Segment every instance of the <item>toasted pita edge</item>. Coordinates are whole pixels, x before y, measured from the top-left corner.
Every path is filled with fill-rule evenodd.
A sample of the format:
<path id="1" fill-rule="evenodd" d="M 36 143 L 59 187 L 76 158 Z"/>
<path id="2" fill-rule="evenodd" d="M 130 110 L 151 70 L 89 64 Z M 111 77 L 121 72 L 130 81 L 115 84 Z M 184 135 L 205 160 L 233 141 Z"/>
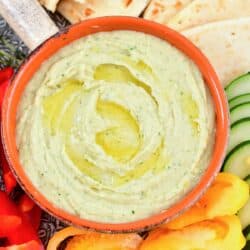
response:
<path id="1" fill-rule="evenodd" d="M 121 8 L 110 8 L 109 12 L 107 9 L 102 11 L 100 6 L 97 5 L 98 1 L 78 0 L 61 0 L 57 8 L 58 12 L 60 13 L 68 20 L 72 23 L 76 23 L 85 19 L 93 17 L 105 16 L 120 15 L 135 16 L 139 16 L 144 10 L 147 6 L 150 0 L 139 0 L 141 1 L 133 0 L 127 0 L 119 1 L 121 4 Z"/>
<path id="2" fill-rule="evenodd" d="M 42 5 L 47 9 L 52 12 L 55 12 L 56 10 L 57 4 L 58 4 L 60 0 L 39 0 L 40 4 Z"/>

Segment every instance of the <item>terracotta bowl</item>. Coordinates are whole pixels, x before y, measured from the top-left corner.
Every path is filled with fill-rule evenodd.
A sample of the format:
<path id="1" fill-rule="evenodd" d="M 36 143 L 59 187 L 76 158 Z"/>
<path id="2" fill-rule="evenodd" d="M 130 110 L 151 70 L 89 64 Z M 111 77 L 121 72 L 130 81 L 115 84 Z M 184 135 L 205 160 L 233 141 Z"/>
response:
<path id="1" fill-rule="evenodd" d="M 67 28 L 46 41 L 34 51 L 30 55 L 22 65 L 13 79 L 10 88 L 8 89 L 4 100 L 2 114 L 2 138 L 5 151 L 8 161 L 18 181 L 25 191 L 45 210 L 54 216 L 70 224 L 103 232 L 122 232 L 141 231 L 149 229 L 176 216 L 192 205 L 201 195 L 205 191 L 219 171 L 224 157 L 228 139 L 228 127 L 229 123 L 228 118 L 227 102 L 224 91 L 214 70 L 205 56 L 188 40 L 178 33 L 162 25 L 149 21 L 137 18 L 127 17 L 103 17 L 85 21 Z M 196 63 L 203 76 L 212 96 L 215 108 L 216 116 L 216 132 L 214 150 L 210 163 L 199 182 L 192 191 L 171 207 L 159 213 L 144 219 L 132 222 L 118 224 L 100 223 L 96 221 L 90 221 L 70 214 L 65 211 L 54 206 L 43 194 L 42 190 L 36 189 L 25 173 L 20 162 L 16 142 L 15 132 L 16 126 L 16 114 L 19 102 L 23 92 L 27 84 L 42 63 L 54 54 L 61 48 L 69 44 L 74 41 L 87 35 L 102 31 L 112 31 L 114 30 L 132 30 L 147 33 L 167 41 L 180 50 Z"/>

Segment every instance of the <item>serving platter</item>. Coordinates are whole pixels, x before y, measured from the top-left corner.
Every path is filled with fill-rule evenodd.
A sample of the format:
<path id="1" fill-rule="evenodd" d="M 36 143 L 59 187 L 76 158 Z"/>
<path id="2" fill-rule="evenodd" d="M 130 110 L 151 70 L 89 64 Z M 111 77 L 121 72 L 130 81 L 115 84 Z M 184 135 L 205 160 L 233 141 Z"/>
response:
<path id="1" fill-rule="evenodd" d="M 221 26 L 229 28 L 224 33 L 228 32 L 228 37 L 224 40 L 225 37 L 222 36 L 220 41 L 216 42 L 216 45 L 213 37 L 210 42 L 213 46 L 208 46 L 207 43 L 211 36 L 206 37 L 206 33 L 213 32 L 213 22 L 217 20 L 210 20 L 212 24 L 207 24 L 201 25 L 201 28 L 192 28 L 186 32 L 182 33 L 192 41 L 204 52 L 208 52 L 208 58 L 215 68 L 216 72 L 219 67 L 223 69 L 221 72 L 217 72 L 224 87 L 237 76 L 242 75 L 248 79 L 246 72 L 249 67 L 249 62 L 248 59 L 244 66 L 243 62 L 239 68 L 239 72 L 227 69 L 222 66 L 224 60 L 217 60 L 218 56 L 228 53 L 230 58 L 235 58 L 236 53 L 235 49 L 237 48 L 238 44 L 236 40 L 240 41 L 243 40 L 249 41 L 249 38 L 244 37 L 246 33 L 246 30 L 249 30 L 249 25 L 250 21 L 248 13 L 245 19 L 241 19 L 238 15 L 238 13 L 233 13 L 237 16 L 232 16 L 232 18 L 238 19 L 238 22 L 233 21 L 235 26 L 231 26 L 230 20 L 224 20 L 224 19 L 217 24 L 215 23 L 216 29 Z M 4 56 L 10 54 L 20 57 L 13 65 L 17 70 L 23 58 L 29 54 L 30 49 L 33 49 L 33 45 L 29 43 L 29 48 L 25 45 L 19 37 L 10 27 L 4 19 L 0 15 L 0 52 L 2 51 L 0 63 L 0 69 L 10 64 L 8 56 Z M 39 230 L 39 236 L 46 247 L 48 241 L 55 232 L 67 226 L 63 223 L 45 212 L 43 212 L 41 223 Z M 67 27 L 70 24 L 60 14 L 56 13 L 47 12 L 59 29 Z M 213 53 L 213 47 L 223 45 L 225 40 L 231 41 L 225 47 L 225 51 L 220 53 Z M 19 196 L 22 191 L 20 187 L 18 187 L 10 194 L 14 199 Z M 239 26 L 243 27 L 243 23 L 245 23 L 245 30 L 240 33 L 235 32 Z M 3 181 L 0 173 L 0 189 L 4 189 Z M 229 92 L 226 87 L 226 94 L 230 100 Z M 248 93 L 248 88 L 242 92 L 244 93 Z M 228 78 L 228 73 L 233 72 Z M 230 63 L 226 61 L 226 65 L 230 65 Z M 224 170 L 229 166 L 224 166 Z M 219 36 L 223 33 L 218 32 Z M 173 25 L 170 21 L 170 27 Z M 247 178 L 249 184 L 249 175 Z M 177 22 L 177 18 L 173 23 Z M 243 39 L 239 39 L 242 35 Z M 244 114 L 240 114 L 244 118 Z M 197 0 L 193 2 L 200 2 Z M 237 119 L 241 119 L 238 116 Z M 26 39 L 26 44 L 28 44 Z M 241 62 L 238 62 L 239 65 Z M 240 84 L 236 86 L 240 86 Z"/>

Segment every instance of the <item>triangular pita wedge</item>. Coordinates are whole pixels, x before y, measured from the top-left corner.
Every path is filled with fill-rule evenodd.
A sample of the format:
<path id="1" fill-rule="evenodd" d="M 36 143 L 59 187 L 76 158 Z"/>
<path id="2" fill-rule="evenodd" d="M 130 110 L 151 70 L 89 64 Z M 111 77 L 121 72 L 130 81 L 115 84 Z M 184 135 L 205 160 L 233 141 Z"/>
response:
<path id="1" fill-rule="evenodd" d="M 149 2 L 149 0 L 108 0 L 104 1 L 96 0 L 61 0 L 58 6 L 58 11 L 67 19 L 72 23 L 76 23 L 82 20 L 93 17 L 104 16 L 120 15 L 133 16 L 139 16 L 145 8 Z"/>
<path id="2" fill-rule="evenodd" d="M 144 13 L 144 18 L 158 22 L 163 24 L 167 24 L 168 21 L 180 11 L 193 1 L 194 0 L 152 0 L 147 8 Z"/>
<path id="3" fill-rule="evenodd" d="M 231 81 L 238 76 L 247 72 L 250 71 L 250 18 L 240 18 L 242 19 L 229 20 L 211 23 L 207 24 L 184 31 L 183 35 L 190 39 L 208 58 L 216 71 L 224 87 Z"/>
<path id="4" fill-rule="evenodd" d="M 244 17 L 250 17 L 250 0 L 195 0 L 184 8 L 168 21 L 167 25 L 172 28 L 176 30 L 181 31 L 192 27 L 211 22 L 237 18 Z"/>
<path id="5" fill-rule="evenodd" d="M 53 12 L 55 12 L 56 8 L 57 5 L 60 0 L 39 0 L 40 3 L 47 9 Z"/>

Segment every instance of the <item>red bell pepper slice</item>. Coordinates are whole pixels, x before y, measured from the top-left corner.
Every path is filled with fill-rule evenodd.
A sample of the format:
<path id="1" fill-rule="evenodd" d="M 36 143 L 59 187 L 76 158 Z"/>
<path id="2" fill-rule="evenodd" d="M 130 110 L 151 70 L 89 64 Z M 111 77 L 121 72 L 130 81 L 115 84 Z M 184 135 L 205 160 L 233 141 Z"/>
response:
<path id="1" fill-rule="evenodd" d="M 27 242 L 33 240 L 37 240 L 35 241 L 40 242 L 40 240 L 37 235 L 36 231 L 31 224 L 29 220 L 18 208 L 15 204 L 8 196 L 5 192 L 1 191 L 0 192 L 0 205 L 1 203 L 0 210 L 0 215 L 14 215 L 19 217 L 22 219 L 22 223 L 10 234 L 6 237 L 9 244 L 9 245 L 26 243 Z"/>
<path id="2" fill-rule="evenodd" d="M 0 215 L 0 237 L 4 238 L 5 237 L 6 237 L 11 233 L 16 230 L 18 226 L 22 223 L 22 219 L 18 216 L 14 215 Z"/>
<path id="3" fill-rule="evenodd" d="M 10 194 L 13 189 L 14 189 L 17 184 L 17 182 L 10 169 L 9 170 L 9 166 L 7 160 L 6 160 L 2 144 L 2 142 L 0 142 L 0 166 L 2 170 L 4 183 L 5 185 L 5 189 L 8 194 Z"/>
<path id="4" fill-rule="evenodd" d="M 8 194 L 14 189 L 17 183 L 15 178 L 10 170 L 9 165 L 6 159 L 4 152 L 3 146 L 1 140 L 0 143 L 0 166 L 2 170 L 3 174 L 3 178 L 5 186 L 5 189 Z"/>
<path id="5" fill-rule="evenodd" d="M 0 71 L 0 85 L 1 83 L 2 82 L 8 80 L 10 80 L 14 72 L 13 68 L 9 67 L 7 67 L 1 70 Z"/>
<path id="6" fill-rule="evenodd" d="M 19 209 L 15 204 L 7 195 L 5 192 L 0 191 L 0 237 L 4 237 L 7 238 L 8 243 L 13 246 L 1 247 L 0 246 L 0 250 L 43 250 L 44 248 L 41 243 L 37 235 L 36 230 L 39 226 L 41 215 L 41 209 L 26 195 L 22 196 L 19 202 Z M 3 171 L 3 177 L 5 184 L 6 191 L 8 194 L 13 190 L 17 183 L 11 171 L 10 171 L 8 163 L 5 157 L 3 147 L 1 142 L 0 144 L 0 161 L 1 167 Z M 4 97 L 7 88 L 10 82 L 10 80 L 14 72 L 11 67 L 0 70 L 0 110 L 1 110 Z"/>
<path id="7" fill-rule="evenodd" d="M 11 171 L 7 171 L 9 172 L 3 174 L 3 178 L 5 185 L 5 189 L 8 195 L 9 194 L 10 194 L 15 187 L 16 187 L 17 183 L 17 182 Z"/>
<path id="8" fill-rule="evenodd" d="M 28 218 L 34 229 L 37 231 L 39 228 L 41 220 L 42 212 L 41 208 L 36 205 L 32 210 L 26 213 L 26 215 Z"/>
<path id="9" fill-rule="evenodd" d="M 10 82 L 9 80 L 4 80 L 6 81 L 0 82 L 0 105 L 2 108 L 2 105 L 5 93 Z"/>
<path id="10" fill-rule="evenodd" d="M 25 194 L 23 194 L 19 200 L 18 202 L 18 206 L 22 212 L 28 212 L 32 210 L 34 208 L 35 204 L 33 200 L 29 198 L 29 196 Z"/>
<path id="11" fill-rule="evenodd" d="M 5 186 L 5 189 L 8 194 L 14 189 L 17 183 L 15 178 L 12 173 L 9 167 L 9 165 L 6 159 L 4 152 L 3 146 L 1 140 L 0 142 L 0 166 L 2 170 L 3 174 L 3 178 Z M 1 94 L 1 89 L 0 91 L 0 96 Z M 1 84 L 0 86 L 1 88 Z"/>
<path id="12" fill-rule="evenodd" d="M 6 159 L 4 152 L 3 146 L 1 140 L 0 142 L 0 166 L 2 170 L 3 174 L 3 178 L 5 186 L 5 189 L 8 194 L 14 189 L 17 183 L 15 178 L 12 173 L 9 167 L 9 165 Z M 1 101 L 1 95 L 2 93 L 0 88 L 0 90 L 0 103 Z M 1 89 L 1 84 L 0 87 Z M 1 106 L 1 102 L 0 104 Z"/>
<path id="13" fill-rule="evenodd" d="M 33 241 L 30 241 L 26 243 L 18 245 L 14 245 L 5 247 L 0 247 L 0 250 L 44 250 L 44 247 L 36 241 L 35 240 L 31 240 Z"/>
<path id="14" fill-rule="evenodd" d="M 16 181 L 9 168 L 9 166 L 4 154 L 4 151 L 1 143 L 0 148 L 0 161 L 1 167 L 3 171 L 3 177 L 5 185 L 6 191 L 8 194 L 13 190 L 16 185 Z M 4 96 L 7 88 L 10 82 L 10 80 L 14 72 L 12 68 L 9 67 L 1 70 L 0 71 L 0 109 L 1 109 Z"/>
<path id="15" fill-rule="evenodd" d="M 2 108 L 2 104 L 5 93 L 8 86 L 10 82 L 12 76 L 14 72 L 14 70 L 12 68 L 8 67 L 7 68 L 0 70 L 0 105 Z"/>
<path id="16" fill-rule="evenodd" d="M 18 202 L 18 206 L 20 210 L 24 213 L 29 220 L 35 230 L 38 230 L 40 223 L 42 211 L 41 208 L 36 205 L 33 200 L 29 198 L 26 194 L 23 194 L 19 200 Z"/>

